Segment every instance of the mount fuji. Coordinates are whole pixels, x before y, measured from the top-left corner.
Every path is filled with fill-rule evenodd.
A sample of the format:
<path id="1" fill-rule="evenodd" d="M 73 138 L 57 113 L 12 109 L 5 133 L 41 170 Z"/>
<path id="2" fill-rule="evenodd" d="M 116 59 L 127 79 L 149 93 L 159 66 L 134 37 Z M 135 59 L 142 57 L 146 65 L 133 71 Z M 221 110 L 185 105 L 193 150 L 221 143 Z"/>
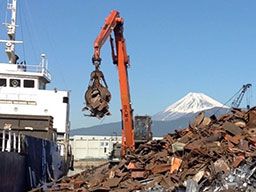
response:
<path id="1" fill-rule="evenodd" d="M 195 117 L 199 112 L 204 111 L 207 116 L 216 115 L 216 116 L 230 112 L 230 108 L 226 106 L 206 95 L 202 93 L 188 93 L 187 95 L 168 107 L 162 111 L 152 116 L 153 121 L 152 128 L 153 136 L 155 137 L 159 136 L 161 137 L 176 130 L 187 127 L 189 123 L 193 121 Z M 96 126 L 71 130 L 71 135 L 113 135 L 113 133 L 118 134 L 116 135 L 121 135 L 121 122 L 113 122 L 115 123 L 104 124 Z"/>
<path id="2" fill-rule="evenodd" d="M 202 93 L 192 93 L 192 92 L 187 94 L 187 95 L 165 109 L 163 111 L 159 112 L 153 116 L 153 120 L 160 121 L 171 121 L 176 120 L 183 117 L 191 117 L 195 116 L 198 112 L 204 111 L 209 115 L 217 114 L 215 115 L 221 114 L 228 111 L 229 107 L 228 107 L 208 96 Z"/>

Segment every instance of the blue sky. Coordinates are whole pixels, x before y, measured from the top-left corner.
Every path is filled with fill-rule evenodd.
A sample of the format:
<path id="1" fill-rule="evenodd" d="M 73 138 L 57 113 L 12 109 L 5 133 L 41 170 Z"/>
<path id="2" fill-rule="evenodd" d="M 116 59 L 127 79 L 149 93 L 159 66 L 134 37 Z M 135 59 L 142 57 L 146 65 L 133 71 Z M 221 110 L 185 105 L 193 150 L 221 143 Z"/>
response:
<path id="1" fill-rule="evenodd" d="M 49 68 L 53 77 L 51 88 L 71 90 L 71 122 L 72 128 L 86 127 L 120 120 L 120 98 L 117 71 L 111 60 L 110 46 L 108 41 L 102 49 L 102 63 L 101 68 L 104 73 L 112 95 L 111 107 L 112 116 L 100 120 L 84 117 L 82 111 L 84 99 L 84 92 L 88 85 L 90 72 L 94 69 L 91 60 L 93 49 L 93 43 L 106 17 L 112 9 L 117 9 L 125 20 L 124 33 L 127 45 L 127 50 L 131 60 L 131 66 L 129 70 L 130 89 L 134 114 L 146 114 L 153 115 L 187 94 L 189 92 L 202 92 L 223 103 L 230 99 L 233 95 L 243 84 L 251 83 L 255 86 L 256 56 L 256 1 L 250 0 L 175 0 L 149 1 L 143 0 L 109 1 L 97 0 L 91 1 L 87 0 L 65 1 L 61 0 L 47 1 L 40 1 L 22 0 L 19 9 L 18 19 L 19 25 L 17 39 L 24 39 L 25 55 L 22 46 L 16 49 L 21 58 L 25 58 L 28 63 L 38 63 L 40 53 L 47 53 L 49 61 Z M 5 2 L 0 1 L 0 15 L 2 19 L 5 15 Z M 253 87 L 251 105 L 255 105 L 255 92 Z M 1 39 L 5 35 L 3 26 L 0 30 Z M 6 59 L 5 55 L 0 55 L 1 61 Z M 5 21 L 1 19 L 1 24 Z"/>

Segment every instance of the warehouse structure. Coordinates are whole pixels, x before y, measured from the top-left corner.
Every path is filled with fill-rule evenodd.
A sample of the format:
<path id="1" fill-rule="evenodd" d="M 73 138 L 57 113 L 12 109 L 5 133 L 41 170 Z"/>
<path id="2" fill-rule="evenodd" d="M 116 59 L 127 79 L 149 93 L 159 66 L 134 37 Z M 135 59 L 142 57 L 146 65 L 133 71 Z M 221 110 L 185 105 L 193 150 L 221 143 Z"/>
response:
<path id="1" fill-rule="evenodd" d="M 121 143 L 121 136 L 102 136 L 82 135 L 76 135 L 70 138 L 70 140 L 72 148 L 72 152 L 74 156 L 74 160 L 81 160 L 102 159 L 108 159 L 109 155 L 110 155 L 112 150 L 113 150 L 113 145 L 116 143 Z M 155 140 L 162 139 L 161 137 L 154 137 L 153 139 Z"/>

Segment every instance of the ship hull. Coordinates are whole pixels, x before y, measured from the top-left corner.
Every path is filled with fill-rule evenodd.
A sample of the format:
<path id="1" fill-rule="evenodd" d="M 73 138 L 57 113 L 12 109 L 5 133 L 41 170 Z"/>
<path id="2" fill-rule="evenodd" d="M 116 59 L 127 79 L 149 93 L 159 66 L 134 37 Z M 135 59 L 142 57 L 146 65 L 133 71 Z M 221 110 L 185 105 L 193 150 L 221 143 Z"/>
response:
<path id="1" fill-rule="evenodd" d="M 25 156 L 19 154 L 14 152 L 1 152 L 0 155 L 0 191 L 11 192 L 16 192 L 25 191 L 26 189 L 26 180 L 25 182 L 26 173 L 25 164 L 26 164 L 25 160 Z"/>
<path id="2" fill-rule="evenodd" d="M 57 143 L 48 140 L 32 137 L 33 136 L 22 135 L 21 143 L 22 147 L 20 152 L 10 152 L 4 151 L 0 152 L 0 191 L 11 192 L 21 192 L 30 190 L 36 188 L 53 181 L 58 179 L 67 174 L 67 164 L 60 155 L 59 150 Z"/>

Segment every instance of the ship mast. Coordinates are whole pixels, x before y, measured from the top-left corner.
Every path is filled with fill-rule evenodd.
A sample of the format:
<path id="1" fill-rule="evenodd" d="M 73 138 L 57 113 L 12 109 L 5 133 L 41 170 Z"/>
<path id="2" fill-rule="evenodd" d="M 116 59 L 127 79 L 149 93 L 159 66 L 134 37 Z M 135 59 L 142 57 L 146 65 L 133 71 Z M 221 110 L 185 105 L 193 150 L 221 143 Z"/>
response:
<path id="1" fill-rule="evenodd" d="M 5 26 L 6 24 L 8 38 L 10 39 L 6 40 L 0 40 L 0 42 L 6 43 L 5 44 L 5 51 L 8 57 L 9 61 L 9 63 L 14 64 L 16 64 L 18 59 L 18 57 L 15 52 L 15 44 L 18 43 L 22 43 L 22 41 L 16 41 L 15 36 L 17 24 L 16 26 L 16 18 L 17 12 L 16 14 L 17 8 L 17 0 L 12 0 L 10 4 L 9 0 L 7 4 L 7 9 L 11 11 L 11 19 L 10 23 L 4 23 Z"/>

